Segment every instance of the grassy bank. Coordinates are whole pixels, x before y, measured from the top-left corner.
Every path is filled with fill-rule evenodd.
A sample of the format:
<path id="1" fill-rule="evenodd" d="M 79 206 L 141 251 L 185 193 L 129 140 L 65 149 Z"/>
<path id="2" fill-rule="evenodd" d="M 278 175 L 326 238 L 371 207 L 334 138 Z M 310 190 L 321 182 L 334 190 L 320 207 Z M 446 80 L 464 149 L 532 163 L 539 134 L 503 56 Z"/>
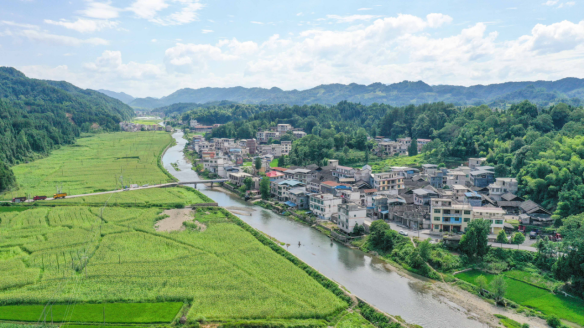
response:
<path id="1" fill-rule="evenodd" d="M 73 195 L 118 189 L 123 185 L 138 184 L 156 184 L 174 181 L 160 169 L 158 163 L 163 150 L 171 143 L 172 137 L 166 132 L 143 132 L 125 133 L 114 133 L 100 134 L 78 139 L 76 144 L 64 147 L 54 151 L 49 157 L 25 164 L 12 167 L 19 186 L 18 190 L 5 193 L 0 198 L 5 199 L 11 199 L 13 195 L 20 196 L 29 195 L 33 196 L 40 195 L 52 196 L 56 191 L 57 186 L 61 188 L 63 192 Z"/>
<path id="2" fill-rule="evenodd" d="M 521 281 L 505 276 L 505 280 L 507 284 L 507 291 L 505 295 L 506 298 L 521 305 L 535 309 L 547 315 L 554 315 L 562 319 L 584 326 L 584 302 L 578 299 L 570 297 L 566 297 L 559 294 L 554 294 L 549 291 Z M 477 277 L 481 275 L 485 276 L 490 284 L 495 275 L 474 270 L 457 274 L 456 277 L 469 283 L 474 284 Z"/>

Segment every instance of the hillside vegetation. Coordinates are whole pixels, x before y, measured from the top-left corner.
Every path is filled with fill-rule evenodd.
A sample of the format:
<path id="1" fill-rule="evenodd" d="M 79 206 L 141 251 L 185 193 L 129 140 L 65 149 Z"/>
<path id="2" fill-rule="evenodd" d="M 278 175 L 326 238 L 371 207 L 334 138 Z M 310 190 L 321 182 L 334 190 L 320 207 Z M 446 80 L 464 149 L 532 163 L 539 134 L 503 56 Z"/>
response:
<path id="1" fill-rule="evenodd" d="M 112 131 L 119 130 L 118 122 L 131 118 L 134 112 L 131 108 L 117 100 L 91 90 L 83 90 L 65 82 L 49 81 L 30 79 L 20 72 L 12 68 L 6 67 L 0 67 L 0 192 L 13 187 L 15 183 L 10 170 L 4 167 L 24 162 L 48 155 L 51 151 L 63 145 L 72 144 L 81 132 L 96 131 Z"/>
<path id="2" fill-rule="evenodd" d="M 464 86 L 442 85 L 431 86 L 421 81 L 405 81 L 387 85 L 380 83 L 375 83 L 368 85 L 361 85 L 353 83 L 348 85 L 338 84 L 321 85 L 307 90 L 293 90 L 285 91 L 276 87 L 270 89 L 260 88 L 246 88 L 242 87 L 220 88 L 181 89 L 167 96 L 160 98 L 136 98 L 128 104 L 134 107 L 152 109 L 179 103 L 202 103 L 222 101 L 228 101 L 247 104 L 280 104 L 297 105 L 326 104 L 330 105 L 345 101 L 356 102 L 368 105 L 376 103 L 382 103 L 397 106 L 412 104 L 416 105 L 441 101 L 461 105 L 493 104 L 499 106 L 505 106 L 507 102 L 512 103 L 517 103 L 526 99 L 543 106 L 547 106 L 561 101 L 576 106 L 581 105 L 581 99 L 584 94 L 584 79 L 566 78 L 556 81 L 541 81 L 511 82 L 487 85 Z"/>

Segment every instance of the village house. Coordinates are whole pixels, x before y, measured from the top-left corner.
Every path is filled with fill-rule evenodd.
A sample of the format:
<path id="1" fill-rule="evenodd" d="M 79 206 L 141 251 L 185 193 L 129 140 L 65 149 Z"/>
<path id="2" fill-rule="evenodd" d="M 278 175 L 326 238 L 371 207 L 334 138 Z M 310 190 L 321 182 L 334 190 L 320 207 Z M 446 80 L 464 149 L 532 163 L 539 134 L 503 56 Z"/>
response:
<path id="1" fill-rule="evenodd" d="M 495 182 L 487 186 L 489 190 L 489 195 L 492 199 L 498 201 L 502 201 L 501 196 L 508 193 L 512 194 L 516 194 L 518 189 L 518 184 L 516 178 L 496 178 Z"/>
<path id="2" fill-rule="evenodd" d="M 396 195 L 399 190 L 404 188 L 404 178 L 396 173 L 390 172 L 388 173 L 380 173 L 372 174 L 372 187 L 380 191 L 393 191 Z"/>
<path id="3" fill-rule="evenodd" d="M 244 180 L 249 177 L 250 178 L 254 177 L 253 176 L 249 174 L 241 172 L 236 172 L 234 173 L 229 173 L 228 177 L 230 182 L 234 184 L 239 187 L 243 185 L 244 185 Z"/>
<path id="4" fill-rule="evenodd" d="M 342 204 L 342 199 L 334 196 L 330 194 L 311 194 L 309 197 L 309 208 L 319 219 L 330 220 L 332 215 L 338 213 L 338 206 Z"/>
<path id="5" fill-rule="evenodd" d="M 296 187 L 298 188 L 293 188 L 288 191 L 288 195 L 289 201 L 287 201 L 287 204 L 292 207 L 296 207 L 298 209 L 308 209 L 309 207 L 308 195 L 309 193 L 307 192 L 305 187 Z"/>
<path id="6" fill-rule="evenodd" d="M 431 207 L 430 216 L 432 217 L 430 230 L 433 232 L 464 232 L 468 224 L 472 218 L 472 206 L 465 204 L 459 204 L 450 199 L 442 198 L 436 198 L 431 200 Z"/>
<path id="7" fill-rule="evenodd" d="M 355 225 L 363 225 L 363 220 L 367 219 L 366 212 L 366 208 L 360 206 L 354 203 L 346 203 L 338 206 L 338 222 L 337 224 L 340 230 L 346 232 L 344 233 L 349 233 L 353 232 Z"/>

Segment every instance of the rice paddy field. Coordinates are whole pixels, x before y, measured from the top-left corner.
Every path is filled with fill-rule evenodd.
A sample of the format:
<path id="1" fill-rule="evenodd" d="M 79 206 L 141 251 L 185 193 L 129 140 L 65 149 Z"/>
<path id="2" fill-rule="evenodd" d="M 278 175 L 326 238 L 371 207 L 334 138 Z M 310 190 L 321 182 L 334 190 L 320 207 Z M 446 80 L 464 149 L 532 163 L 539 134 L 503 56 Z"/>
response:
<path id="1" fill-rule="evenodd" d="M 163 120 L 159 118 L 137 118 L 131 121 L 131 122 L 136 124 L 149 125 L 157 125 Z"/>
<path id="2" fill-rule="evenodd" d="M 505 297 L 521 305 L 529 307 L 538 310 L 547 315 L 553 315 L 584 327 L 584 301 L 579 299 L 551 293 L 550 291 L 518 280 L 511 277 L 520 277 L 520 271 L 512 271 L 509 276 L 504 276 L 507 283 L 507 292 Z M 460 279 L 473 284 L 478 276 L 484 275 L 489 283 L 494 277 L 494 275 L 475 270 L 460 273 L 455 276 Z"/>
<path id="3" fill-rule="evenodd" d="M 327 319 L 347 309 L 347 302 L 328 289 L 304 269 L 281 255 L 286 251 L 270 247 L 259 238 L 260 234 L 221 208 L 197 208 L 193 220 L 198 221 L 199 226 L 188 225 L 183 231 L 159 232 L 154 229 L 154 224 L 163 217 L 161 208 L 68 206 L 46 207 L 38 206 L 26 211 L 0 212 L 0 321 L 48 322 L 52 312 L 52 321 L 63 323 L 66 327 L 72 323 L 169 323 L 184 315 L 189 324 L 204 323 L 251 323 L 262 320 L 262 326 L 271 323 L 302 324 L 312 326 L 327 325 Z M 347 319 L 347 325 L 356 321 Z"/>
<path id="4" fill-rule="evenodd" d="M 125 191 L 108 194 L 104 194 L 81 196 L 73 198 L 69 198 L 54 200 L 37 201 L 36 203 L 45 205 L 72 205 L 103 206 L 106 202 L 111 206 L 155 205 L 163 206 L 180 204 L 184 206 L 196 204 L 215 202 L 214 201 L 198 191 L 189 187 L 177 186 L 179 187 L 157 188 L 153 188 Z"/>
<path id="5" fill-rule="evenodd" d="M 19 186 L 18 190 L 5 193 L 0 198 L 5 200 L 17 196 L 30 196 L 41 195 L 52 196 L 59 186 L 63 192 L 72 195 L 119 189 L 124 185 L 137 184 L 156 184 L 174 181 L 172 177 L 163 171 L 159 165 L 159 159 L 163 151 L 172 142 L 172 138 L 167 132 L 126 132 L 99 134 L 87 137 L 79 138 L 74 145 L 65 146 L 55 151 L 48 157 L 28 163 L 12 167 Z"/>

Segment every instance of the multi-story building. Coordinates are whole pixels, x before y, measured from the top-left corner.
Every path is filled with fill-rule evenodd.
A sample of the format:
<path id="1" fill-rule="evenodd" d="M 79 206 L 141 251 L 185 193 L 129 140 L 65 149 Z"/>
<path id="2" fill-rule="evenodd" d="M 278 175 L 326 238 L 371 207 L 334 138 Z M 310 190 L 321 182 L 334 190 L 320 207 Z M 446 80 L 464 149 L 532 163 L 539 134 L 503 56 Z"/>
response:
<path id="1" fill-rule="evenodd" d="M 351 233 L 356 225 L 363 225 L 363 220 L 367 219 L 366 212 L 366 208 L 358 205 L 354 203 L 346 203 L 338 206 L 338 221 L 337 226 L 343 231 L 347 233 Z"/>
<path id="2" fill-rule="evenodd" d="M 250 178 L 254 177 L 253 176 L 249 174 L 242 172 L 231 172 L 233 173 L 229 173 L 228 177 L 229 181 L 237 186 L 241 186 L 244 184 L 244 180 L 249 177 Z"/>
<path id="3" fill-rule="evenodd" d="M 399 143 L 406 146 L 406 148 L 410 146 L 412 141 L 411 137 L 406 137 L 404 138 L 398 138 L 397 141 Z"/>
<path id="4" fill-rule="evenodd" d="M 302 187 L 306 185 L 301 182 L 296 180 L 284 180 L 277 183 L 277 198 L 281 201 L 288 201 L 289 199 L 288 191 L 293 188 Z"/>
<path id="5" fill-rule="evenodd" d="M 395 191 L 395 194 L 397 194 L 399 190 L 404 188 L 404 178 L 397 173 L 390 172 L 388 173 L 382 173 L 372 174 L 372 183 L 373 187 L 379 191 Z"/>
<path id="6" fill-rule="evenodd" d="M 413 200 L 415 205 L 429 205 L 432 198 L 439 198 L 439 194 L 435 191 L 430 188 L 425 188 L 427 189 L 420 188 L 422 189 L 416 189 L 412 191 L 414 198 Z"/>
<path id="7" fill-rule="evenodd" d="M 291 130 L 293 130 L 293 127 L 289 124 L 278 124 L 276 128 L 276 129 L 278 133 L 283 134 L 288 131 Z"/>
<path id="8" fill-rule="evenodd" d="M 246 147 L 248 148 L 249 154 L 254 155 L 257 153 L 257 144 L 256 139 L 247 139 L 246 142 Z"/>
<path id="9" fill-rule="evenodd" d="M 418 152 L 421 152 L 424 145 L 425 145 L 431 142 L 431 139 L 418 139 L 416 140 L 417 144 Z"/>
<path id="10" fill-rule="evenodd" d="M 224 165 L 225 167 L 225 162 L 223 158 L 219 157 L 216 157 L 212 158 L 208 158 L 203 160 L 203 163 L 204 169 L 209 171 L 209 172 L 217 174 L 220 177 L 225 178 L 227 177 L 227 173 L 225 170 Z"/>
<path id="11" fill-rule="evenodd" d="M 496 178 L 495 182 L 488 186 L 489 192 L 489 197 L 494 200 L 501 201 L 501 195 L 508 193 L 512 194 L 516 194 L 518 189 L 518 184 L 516 178 Z"/>
<path id="12" fill-rule="evenodd" d="M 432 164 L 422 164 L 423 174 L 430 176 L 431 175 L 435 174 L 438 170 L 438 165 Z"/>
<path id="13" fill-rule="evenodd" d="M 293 131 L 292 133 L 294 137 L 298 139 L 301 138 L 302 138 L 307 135 L 304 131 Z"/>
<path id="14" fill-rule="evenodd" d="M 482 166 L 483 163 L 486 162 L 486 158 L 482 157 L 484 158 L 469 158 L 469 166 L 471 170 L 477 169 L 475 168 L 477 167 Z"/>
<path id="15" fill-rule="evenodd" d="M 289 155 L 290 151 L 291 153 L 292 145 L 292 141 L 282 141 L 281 144 L 281 155 Z"/>
<path id="16" fill-rule="evenodd" d="M 406 155 L 407 153 L 407 146 L 401 143 L 397 142 L 382 142 L 377 145 L 377 156 L 394 156 L 395 154 L 402 155 Z"/>
<path id="17" fill-rule="evenodd" d="M 198 124 L 197 120 L 190 120 L 190 127 L 192 128 L 196 128 L 194 127 L 199 126 L 199 122 Z"/>
<path id="18" fill-rule="evenodd" d="M 495 182 L 495 176 L 493 171 L 486 170 L 482 170 L 478 169 L 480 170 L 472 170 L 470 173 L 470 178 L 471 184 L 477 187 L 486 187 Z"/>
<path id="19" fill-rule="evenodd" d="M 451 185 L 450 187 L 453 193 L 453 197 L 455 201 L 462 203 L 464 202 L 465 197 L 465 193 L 469 191 L 469 190 L 466 186 L 462 185 L 454 184 L 456 185 Z"/>
<path id="20" fill-rule="evenodd" d="M 480 194 L 479 194 L 475 191 L 470 191 L 465 193 L 464 202 L 465 204 L 469 204 L 474 207 L 481 207 L 482 205 L 482 198 Z"/>
<path id="21" fill-rule="evenodd" d="M 354 168 L 339 165 L 331 172 L 334 177 L 343 178 L 354 178 L 356 170 Z"/>
<path id="22" fill-rule="evenodd" d="M 467 179 L 467 175 L 463 171 L 453 170 L 454 171 L 449 171 L 446 177 L 446 183 L 450 188 L 454 185 L 466 185 Z"/>
<path id="23" fill-rule="evenodd" d="M 306 209 L 309 207 L 308 194 L 305 187 L 298 187 L 296 188 L 291 188 L 288 192 L 289 203 L 290 202 L 292 202 L 297 209 Z"/>
<path id="24" fill-rule="evenodd" d="M 338 205 L 342 205 L 342 199 L 331 194 L 313 194 L 309 196 L 309 207 L 312 212 L 320 219 L 330 220 L 332 215 L 338 212 Z"/>
<path id="25" fill-rule="evenodd" d="M 500 231 L 504 229 L 506 211 L 500 208 L 496 207 L 473 207 L 473 219 L 483 219 L 491 221 L 491 234 L 497 235 Z"/>
<path id="26" fill-rule="evenodd" d="M 256 138 L 258 142 L 263 143 L 267 143 L 270 139 L 275 140 L 279 139 L 280 135 L 280 133 L 276 131 L 258 131 L 256 134 Z"/>
<path id="27" fill-rule="evenodd" d="M 316 179 L 316 172 L 309 169 L 299 168 L 295 169 L 291 169 L 287 170 L 284 172 L 286 180 L 287 179 L 294 179 L 300 181 L 305 184 L 309 184 L 315 177 Z"/>
<path id="28" fill-rule="evenodd" d="M 431 221 L 430 230 L 436 232 L 464 232 L 468 224 L 473 217 L 472 210 L 472 206 L 468 204 L 459 204 L 450 199 L 442 198 L 436 198 L 431 200 L 431 213 L 430 211 Z"/>
<path id="29" fill-rule="evenodd" d="M 392 172 L 398 173 L 401 176 L 405 178 L 411 178 L 416 175 L 419 174 L 419 170 L 415 168 L 405 167 L 391 167 Z"/>

